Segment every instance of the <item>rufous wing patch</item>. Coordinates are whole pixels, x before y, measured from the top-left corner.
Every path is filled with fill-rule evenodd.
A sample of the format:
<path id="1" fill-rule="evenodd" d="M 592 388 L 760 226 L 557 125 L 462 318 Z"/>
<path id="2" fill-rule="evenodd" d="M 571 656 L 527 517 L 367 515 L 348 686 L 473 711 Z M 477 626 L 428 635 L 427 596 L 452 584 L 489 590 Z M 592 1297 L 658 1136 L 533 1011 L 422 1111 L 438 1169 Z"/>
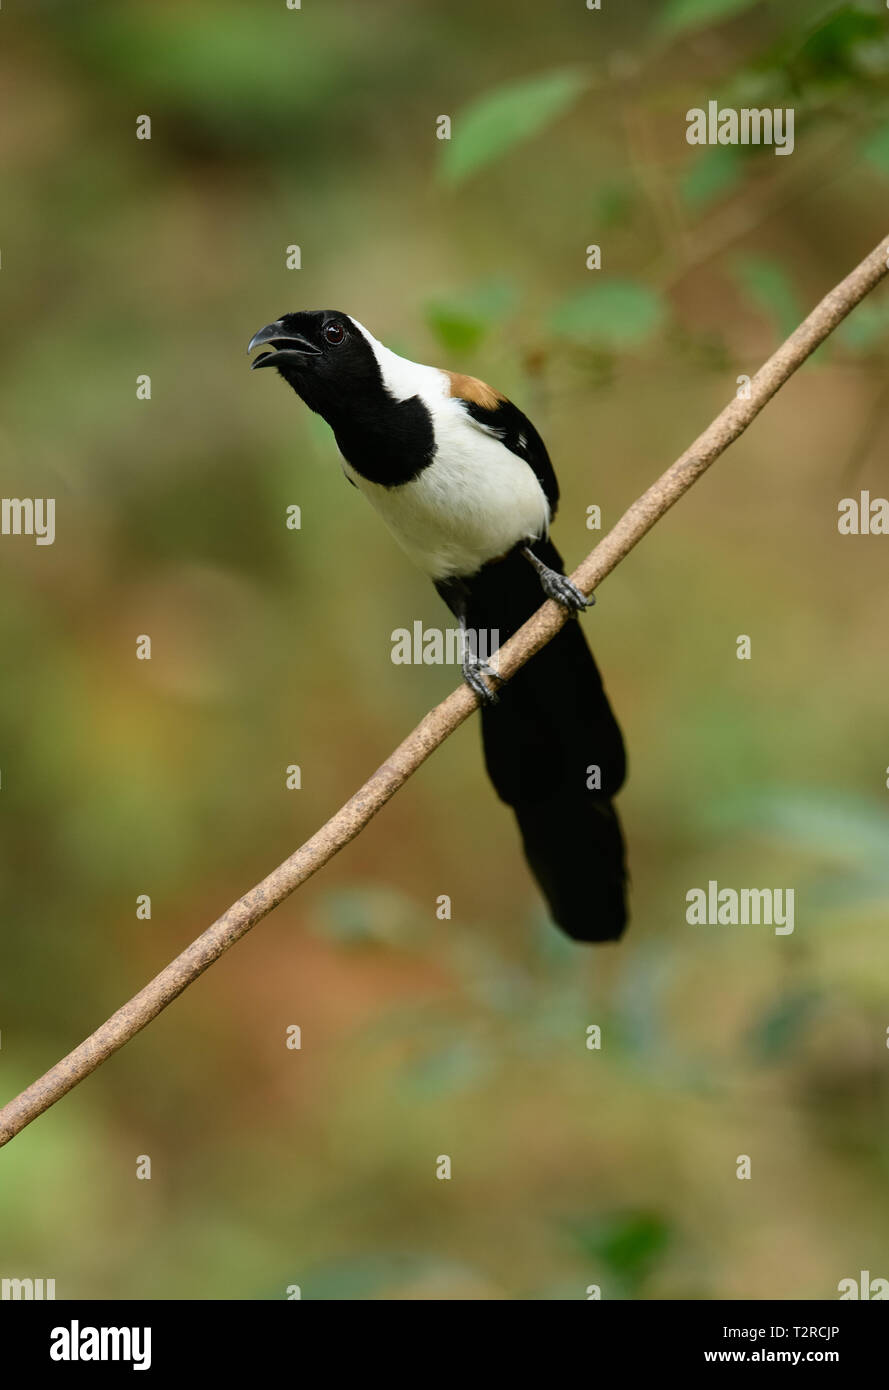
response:
<path id="1" fill-rule="evenodd" d="M 450 395 L 487 410 L 495 410 L 506 398 L 483 381 L 475 377 L 459 373 L 445 372 L 450 382 Z"/>

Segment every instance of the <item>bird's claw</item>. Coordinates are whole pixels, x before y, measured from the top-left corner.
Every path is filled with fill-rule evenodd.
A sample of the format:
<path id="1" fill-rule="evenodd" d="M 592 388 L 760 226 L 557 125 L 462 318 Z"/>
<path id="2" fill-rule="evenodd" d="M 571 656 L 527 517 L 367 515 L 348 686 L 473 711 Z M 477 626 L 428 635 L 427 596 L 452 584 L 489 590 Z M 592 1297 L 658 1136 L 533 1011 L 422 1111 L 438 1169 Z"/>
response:
<path id="1" fill-rule="evenodd" d="M 587 597 L 573 583 L 568 577 L 551 570 L 541 575 L 541 584 L 547 597 L 572 612 L 582 611 L 595 604 L 595 594 Z"/>
<path id="2" fill-rule="evenodd" d="M 497 694 L 488 686 L 482 677 L 487 676 L 496 680 L 496 673 L 487 662 L 477 657 L 467 656 L 464 660 L 462 668 L 463 676 L 466 683 L 479 699 L 482 704 L 496 704 L 498 700 Z"/>

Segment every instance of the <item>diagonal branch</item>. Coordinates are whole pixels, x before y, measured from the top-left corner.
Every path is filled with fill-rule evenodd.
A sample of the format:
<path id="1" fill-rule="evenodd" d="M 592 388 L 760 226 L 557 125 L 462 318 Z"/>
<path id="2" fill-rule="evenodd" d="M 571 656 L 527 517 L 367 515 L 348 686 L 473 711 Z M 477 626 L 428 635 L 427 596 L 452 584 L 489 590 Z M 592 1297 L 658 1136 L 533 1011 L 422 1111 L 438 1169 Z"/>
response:
<path id="1" fill-rule="evenodd" d="M 0 1110 L 0 1147 L 98 1067 L 163 1010 L 229 948 L 351 841 L 427 758 L 477 707 L 477 698 L 464 683 L 431 711 L 349 801 L 301 847 L 225 912 L 133 998 L 53 1068 Z M 589 595 L 667 511 L 746 428 L 793 373 L 889 271 L 889 235 L 847 277 L 828 294 L 752 378 L 748 399 L 733 399 L 699 437 L 627 511 L 571 576 L 576 585 Z M 566 612 L 548 600 L 498 653 L 500 679 L 507 679 L 553 637 L 567 620 Z"/>

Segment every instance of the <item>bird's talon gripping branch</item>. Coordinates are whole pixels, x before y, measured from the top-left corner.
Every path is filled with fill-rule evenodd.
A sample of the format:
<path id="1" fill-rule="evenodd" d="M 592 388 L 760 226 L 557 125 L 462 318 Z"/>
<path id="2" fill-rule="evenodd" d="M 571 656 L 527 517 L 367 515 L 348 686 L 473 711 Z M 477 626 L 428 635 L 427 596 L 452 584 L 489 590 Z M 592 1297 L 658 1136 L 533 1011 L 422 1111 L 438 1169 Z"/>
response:
<path id="1" fill-rule="evenodd" d="M 541 583 L 547 597 L 572 612 L 582 611 L 594 605 L 596 601 L 594 595 L 587 597 L 576 587 L 570 579 L 553 571 L 549 571 L 546 576 L 541 576 Z"/>
<path id="2" fill-rule="evenodd" d="M 522 553 L 533 565 L 537 571 L 543 591 L 548 598 L 572 612 L 582 611 L 596 603 L 595 595 L 586 597 L 569 578 L 545 565 L 533 552 L 529 547 L 523 547 Z"/>
<path id="3" fill-rule="evenodd" d="M 477 696 L 483 705 L 493 705 L 498 703 L 498 696 L 482 678 L 486 676 L 492 679 L 496 679 L 496 674 L 486 661 L 469 655 L 463 661 L 462 669 L 463 677 L 466 683 Z"/>

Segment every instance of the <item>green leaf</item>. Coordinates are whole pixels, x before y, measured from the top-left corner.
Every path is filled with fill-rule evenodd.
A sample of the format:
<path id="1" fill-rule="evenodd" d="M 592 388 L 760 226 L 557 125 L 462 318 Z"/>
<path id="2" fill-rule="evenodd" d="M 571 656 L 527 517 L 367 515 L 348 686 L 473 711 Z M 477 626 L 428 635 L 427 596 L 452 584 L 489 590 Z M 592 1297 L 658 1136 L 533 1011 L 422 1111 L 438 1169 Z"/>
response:
<path id="1" fill-rule="evenodd" d="M 481 282 L 468 290 L 449 296 L 439 296 L 427 302 L 424 308 L 427 323 L 445 349 L 456 354 L 470 352 L 477 347 L 489 329 L 508 316 L 515 307 L 518 297 L 515 286 L 506 280 L 498 279 Z"/>
<path id="2" fill-rule="evenodd" d="M 584 1221 L 573 1232 L 575 1239 L 584 1253 L 601 1261 L 625 1285 L 634 1289 L 639 1286 L 670 1242 L 671 1230 L 666 1220 L 657 1213 L 642 1211 L 632 1211 Z"/>
<path id="3" fill-rule="evenodd" d="M 889 331 L 889 304 L 878 302 L 865 301 L 859 305 L 851 315 L 839 325 L 836 335 L 838 339 L 844 346 L 852 351 L 870 351 Z"/>
<path id="4" fill-rule="evenodd" d="M 590 82 L 589 75 L 576 69 L 560 69 L 500 87 L 477 100 L 455 118 L 451 139 L 443 143 L 440 164 L 442 175 L 446 182 L 455 185 L 496 159 L 517 144 L 536 134 L 566 111 Z"/>
<path id="5" fill-rule="evenodd" d="M 648 287 L 630 279 L 609 278 L 574 293 L 555 307 L 550 316 L 550 327 L 553 332 L 587 344 L 614 349 L 624 349 L 638 346 L 654 333 L 664 319 L 665 311 L 661 297 Z"/>
<path id="6" fill-rule="evenodd" d="M 799 90 L 820 92 L 822 96 L 832 89 L 848 89 L 850 83 L 858 84 L 862 73 L 879 77 L 885 66 L 885 26 L 883 17 L 877 10 L 885 8 L 881 3 L 872 1 L 870 8 L 864 13 L 861 7 L 848 4 L 831 6 L 823 15 L 816 18 L 814 26 L 805 36 L 797 48 L 786 49 L 780 59 Z"/>
<path id="7" fill-rule="evenodd" d="M 688 207 L 697 211 L 727 192 L 738 183 L 744 162 L 743 157 L 738 147 L 724 146 L 715 146 L 696 158 L 682 176 L 680 182 L 681 196 Z"/>
<path id="8" fill-rule="evenodd" d="M 658 26 L 661 33 L 671 35 L 702 27 L 722 21 L 754 7 L 758 0 L 670 0 L 662 11 Z"/>
<path id="9" fill-rule="evenodd" d="M 775 322 L 782 337 L 786 337 L 794 331 L 804 317 L 797 295 L 787 274 L 780 263 L 761 257 L 750 256 L 736 259 L 734 267 L 736 276 L 747 295 Z"/>

